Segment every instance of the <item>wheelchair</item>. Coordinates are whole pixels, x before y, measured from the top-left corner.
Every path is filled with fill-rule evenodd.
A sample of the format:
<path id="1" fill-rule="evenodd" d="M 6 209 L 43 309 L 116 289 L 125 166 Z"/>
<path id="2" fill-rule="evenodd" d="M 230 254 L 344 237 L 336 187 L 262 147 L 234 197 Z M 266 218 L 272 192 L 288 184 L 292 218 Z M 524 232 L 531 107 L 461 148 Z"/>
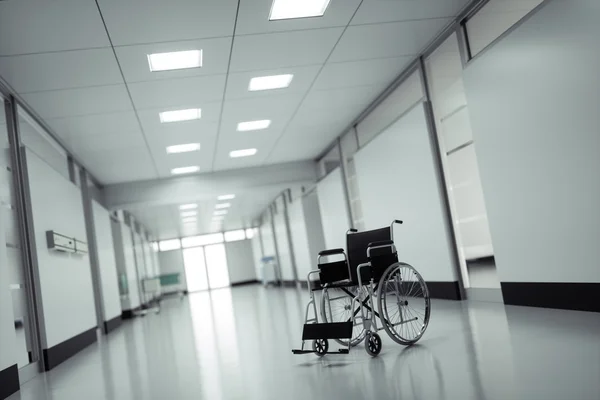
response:
<path id="1" fill-rule="evenodd" d="M 318 269 L 309 272 L 307 279 L 310 299 L 306 307 L 301 349 L 292 350 L 293 354 L 313 353 L 322 356 L 326 354 L 348 354 L 351 348 L 364 341 L 367 353 L 372 356 L 377 356 L 382 348 L 382 341 L 377 331 L 385 330 L 389 337 L 397 343 L 408 346 L 417 342 L 424 334 L 428 326 L 431 310 L 431 305 L 427 285 L 418 271 L 407 263 L 399 262 L 393 238 L 393 228 L 395 224 L 403 224 L 401 220 L 394 220 L 389 227 L 362 232 L 352 229 L 346 233 L 346 243 L 347 253 L 342 249 L 325 250 L 319 253 L 317 260 Z M 319 322 L 315 291 L 321 291 L 320 311 L 322 322 Z M 343 347 L 335 351 L 329 352 L 329 340 L 334 340 Z M 305 342 L 312 340 L 312 349 L 305 349 Z M 319 281 L 311 280 L 312 275 L 319 275 Z M 330 261 L 333 257 L 337 261 Z M 323 262 L 326 257 L 329 261 Z M 310 318 L 311 311 L 314 317 Z"/>

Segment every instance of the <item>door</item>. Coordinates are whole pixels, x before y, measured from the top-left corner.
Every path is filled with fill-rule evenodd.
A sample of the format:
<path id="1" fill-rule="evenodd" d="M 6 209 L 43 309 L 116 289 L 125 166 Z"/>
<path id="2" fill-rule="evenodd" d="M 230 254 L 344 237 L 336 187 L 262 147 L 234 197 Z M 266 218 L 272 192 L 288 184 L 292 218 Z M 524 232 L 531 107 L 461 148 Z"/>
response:
<path id="1" fill-rule="evenodd" d="M 204 247 L 194 247 L 192 248 L 188 248 L 183 250 L 184 265 L 188 290 L 190 293 L 209 289 L 204 251 Z"/>
<path id="2" fill-rule="evenodd" d="M 230 282 L 225 248 L 225 244 L 216 244 L 205 247 L 205 252 L 207 268 L 209 284 L 210 289 L 216 289 L 230 286 Z"/>

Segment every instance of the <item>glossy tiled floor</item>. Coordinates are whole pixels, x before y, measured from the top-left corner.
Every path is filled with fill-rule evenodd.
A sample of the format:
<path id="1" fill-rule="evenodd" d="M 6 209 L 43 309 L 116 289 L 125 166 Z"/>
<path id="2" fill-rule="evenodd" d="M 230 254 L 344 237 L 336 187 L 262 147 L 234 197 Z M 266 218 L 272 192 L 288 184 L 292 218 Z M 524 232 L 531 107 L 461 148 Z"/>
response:
<path id="1" fill-rule="evenodd" d="M 382 354 L 377 358 L 369 357 L 361 345 L 346 356 L 329 356 L 319 360 L 314 355 L 292 356 L 290 349 L 299 345 L 301 322 L 306 293 L 292 289 L 264 289 L 258 285 L 193 294 L 183 301 L 175 299 L 165 302 L 162 312 L 126 323 L 100 343 L 89 348 L 50 372 L 27 383 L 13 399 L 93 400 L 98 399 L 347 399 L 484 399 L 525 399 L 600 400 L 600 314 L 504 306 L 500 304 L 434 301 L 430 327 L 418 346 L 403 348 L 385 337 Z"/>

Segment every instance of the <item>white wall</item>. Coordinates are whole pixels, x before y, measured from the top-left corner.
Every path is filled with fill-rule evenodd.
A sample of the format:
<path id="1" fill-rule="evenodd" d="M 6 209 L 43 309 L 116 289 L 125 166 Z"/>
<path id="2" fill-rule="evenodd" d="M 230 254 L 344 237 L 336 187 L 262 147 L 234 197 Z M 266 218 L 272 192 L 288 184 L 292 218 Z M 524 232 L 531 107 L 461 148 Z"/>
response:
<path id="1" fill-rule="evenodd" d="M 16 338 L 14 325 L 13 304 L 9 287 L 11 280 L 9 276 L 8 266 L 8 262 L 5 243 L 6 243 L 5 232 L 6 220 L 5 213 L 0 212 L 0 371 L 5 369 L 17 363 L 15 351 L 16 345 Z"/>
<path id="2" fill-rule="evenodd" d="M 97 202 L 92 199 L 92 207 L 98 252 L 99 272 L 102 293 L 104 316 L 104 322 L 121 315 L 121 307 L 114 243 L 109 212 Z"/>
<path id="3" fill-rule="evenodd" d="M 242 240 L 238 241 L 225 243 L 226 254 L 230 283 L 235 283 L 256 280 L 257 278 L 256 272 L 254 266 L 254 258 L 251 240 Z"/>
<path id="4" fill-rule="evenodd" d="M 253 252 L 253 256 L 255 275 L 260 281 L 261 275 L 261 268 L 262 264 L 261 260 L 263 256 L 262 251 L 260 240 L 261 240 L 258 231 L 251 240 L 251 243 Z"/>
<path id="5" fill-rule="evenodd" d="M 374 139 L 354 156 L 358 183 L 360 190 L 366 229 L 374 229 L 387 226 L 395 219 L 403 220 L 405 224 L 395 227 L 394 236 L 400 259 L 412 265 L 429 281 L 457 281 L 457 276 L 453 266 L 451 248 L 452 244 L 445 228 L 443 206 L 435 172 L 435 165 L 423 105 L 419 104 Z"/>
<path id="6" fill-rule="evenodd" d="M 296 264 L 298 271 L 298 279 L 304 281 L 309 271 L 315 268 L 315 262 L 310 253 L 309 241 L 304 212 L 302 198 L 297 198 L 288 207 L 288 211 L 291 229 L 291 234 Z"/>
<path id="7" fill-rule="evenodd" d="M 325 244 L 328 249 L 341 248 L 346 248 L 346 231 L 350 229 L 347 205 L 344 194 L 341 170 L 337 168 L 324 178 L 317 184 L 318 199 L 324 234 Z"/>
<path id="8" fill-rule="evenodd" d="M 27 150 L 26 154 L 31 196 L 33 220 L 40 281 L 41 299 L 45 331 L 42 336 L 44 348 L 49 348 L 96 326 L 95 306 L 89 256 L 61 253 L 47 249 L 46 231 L 51 230 L 85 241 L 87 236 L 80 190 L 58 172 L 51 168 L 32 152 Z"/>
<path id="9" fill-rule="evenodd" d="M 282 280 L 289 281 L 294 280 L 294 276 L 290 243 L 287 232 L 287 227 L 285 219 L 285 214 L 283 200 L 281 196 L 276 200 L 277 210 L 274 215 L 274 220 L 275 234 L 277 242 L 277 247 L 279 258 L 280 268 L 282 276 Z"/>
<path id="10" fill-rule="evenodd" d="M 325 241 L 322 218 L 319 205 L 318 195 L 316 190 L 302 197 L 302 206 L 308 239 L 310 263 L 310 270 L 316 269 L 316 259 L 319 252 L 326 249 Z"/>
<path id="11" fill-rule="evenodd" d="M 187 290 L 186 278 L 185 273 L 183 253 L 182 250 L 175 250 L 171 251 L 158 252 L 158 258 L 160 266 L 160 273 L 161 275 L 165 274 L 178 273 L 180 274 L 180 284 L 171 286 L 164 287 L 163 290 L 168 293 L 169 292 Z"/>
<path id="12" fill-rule="evenodd" d="M 600 134 L 600 82 L 597 78 L 600 64 L 597 40 L 600 35 L 600 8 L 597 0 L 575 0 L 571 1 L 549 1 L 535 14 L 503 39 L 470 63 L 465 72 L 465 82 L 483 187 L 499 276 L 502 282 L 600 282 L 600 215 L 598 208 L 600 201 Z"/>

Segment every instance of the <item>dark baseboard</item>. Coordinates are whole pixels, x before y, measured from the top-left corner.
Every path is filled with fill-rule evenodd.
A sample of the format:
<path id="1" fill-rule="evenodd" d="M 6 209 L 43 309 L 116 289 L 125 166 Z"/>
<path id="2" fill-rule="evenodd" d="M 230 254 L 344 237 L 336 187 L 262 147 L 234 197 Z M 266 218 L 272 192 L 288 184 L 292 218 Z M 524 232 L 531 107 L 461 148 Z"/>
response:
<path id="1" fill-rule="evenodd" d="M 140 311 L 141 311 L 142 307 L 140 306 L 139 306 L 134 309 L 127 310 L 123 310 L 121 316 L 122 319 L 130 319 L 134 318 L 135 314 L 136 313 Z"/>
<path id="2" fill-rule="evenodd" d="M 431 298 L 439 299 L 456 300 L 461 300 L 460 289 L 457 281 L 439 282 L 441 281 L 434 282 L 428 281 L 427 285 L 430 297 Z"/>
<path id="3" fill-rule="evenodd" d="M 283 284 L 280 286 L 285 287 L 296 287 L 296 281 L 292 280 L 284 280 L 280 283 Z"/>
<path id="4" fill-rule="evenodd" d="M 501 282 L 502 293 L 505 304 L 510 305 L 526 306 L 548 308 L 562 309 L 583 311 L 600 312 L 600 302 L 598 299 L 598 293 L 600 293 L 600 283 L 553 283 L 531 282 Z"/>
<path id="5" fill-rule="evenodd" d="M 4 399 L 19 391 L 20 387 L 18 367 L 17 364 L 0 371 L 0 399 Z"/>
<path id="6" fill-rule="evenodd" d="M 231 283 L 231 287 L 234 287 L 248 285 L 256 284 L 261 283 L 257 280 L 246 280 L 248 281 L 243 281 L 239 282 Z"/>
<path id="7" fill-rule="evenodd" d="M 48 349 L 43 349 L 44 368 L 47 372 L 90 345 L 97 341 L 96 328 L 92 328 L 74 337 Z"/>
<path id="8" fill-rule="evenodd" d="M 122 323 L 123 319 L 121 315 L 118 316 L 107 321 L 104 321 L 104 333 L 107 334 L 119 327 Z"/>

